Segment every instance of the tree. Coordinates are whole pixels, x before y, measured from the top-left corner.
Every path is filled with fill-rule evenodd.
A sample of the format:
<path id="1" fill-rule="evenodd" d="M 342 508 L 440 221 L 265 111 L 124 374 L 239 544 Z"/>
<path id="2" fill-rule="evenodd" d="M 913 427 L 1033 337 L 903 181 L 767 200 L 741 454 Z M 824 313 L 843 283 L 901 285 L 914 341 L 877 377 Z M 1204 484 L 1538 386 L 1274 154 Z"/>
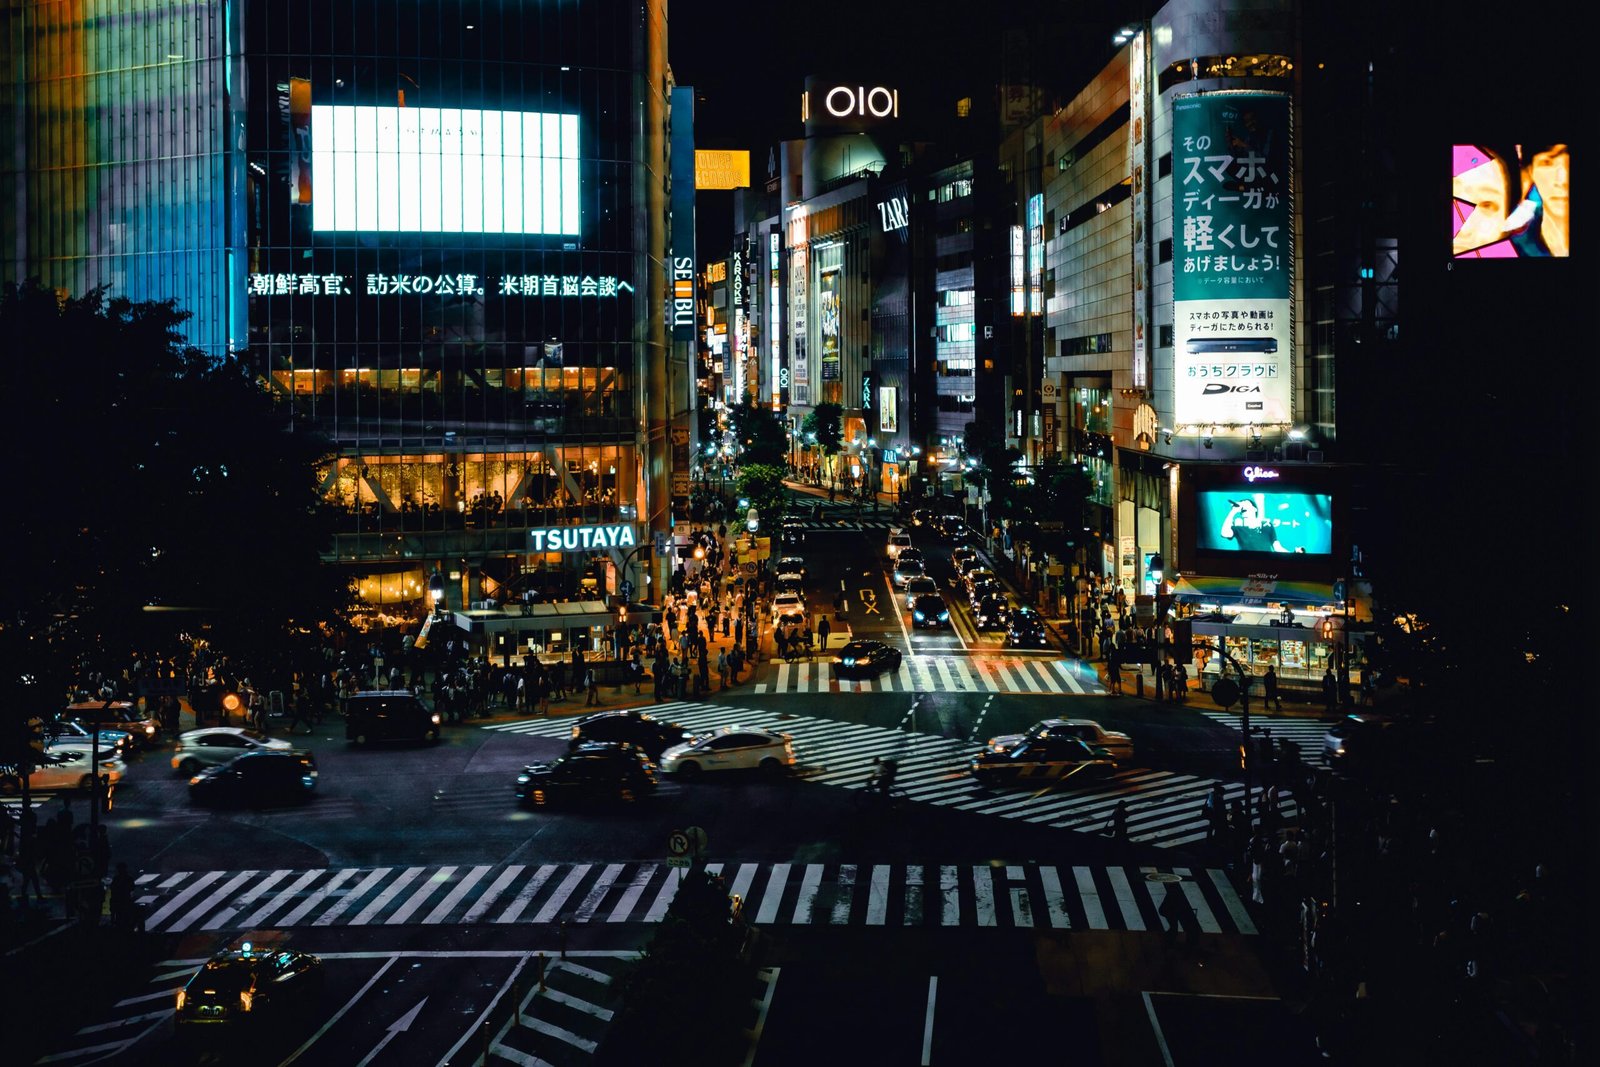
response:
<path id="1" fill-rule="evenodd" d="M 1013 537 L 1060 558 L 1082 542 L 1084 508 L 1093 491 L 1093 479 L 1081 465 L 1063 460 L 1060 455 L 1051 455 L 1034 469 L 1032 480 L 1017 480 L 1011 490 Z"/>
<path id="2" fill-rule="evenodd" d="M 785 473 L 781 467 L 766 465 L 747 465 L 742 467 L 736 481 L 736 490 L 739 497 L 749 499 L 751 507 L 756 509 L 761 522 L 769 530 L 775 527 L 784 510 L 787 499 L 787 490 L 784 483 Z M 746 517 L 741 513 L 738 518 Z"/>
<path id="3" fill-rule="evenodd" d="M 802 420 L 801 429 L 808 439 L 812 438 L 825 456 L 832 457 L 838 454 L 842 447 L 843 440 L 842 421 L 842 408 L 838 403 L 824 402 L 816 405 Z M 833 465 L 833 481 L 837 483 L 837 466 Z"/>
<path id="4" fill-rule="evenodd" d="M 969 461 L 976 462 L 964 472 L 966 480 L 987 492 L 989 500 L 987 515 L 990 522 L 1011 517 L 1016 505 L 1015 497 L 1018 477 L 1015 466 L 1022 457 L 1020 450 L 1005 445 L 1003 436 L 994 428 L 986 424 L 970 423 L 965 426 L 965 451 Z"/>
<path id="5" fill-rule="evenodd" d="M 113 665 L 130 649 L 204 624 L 212 641 L 237 653 L 269 655 L 319 623 L 338 622 L 350 598 L 347 582 L 321 563 L 334 527 L 317 494 L 316 467 L 329 455 L 328 443 L 285 418 L 236 358 L 215 359 L 183 343 L 179 328 L 189 315 L 172 304 L 106 298 L 100 289 L 72 299 L 32 282 L 0 291 L 0 335 L 8 339 L 7 387 L 23 414 L 5 425 L 7 453 L 18 459 L 11 471 L 11 498 L 26 510 L 12 527 L 14 569 L 0 588 L 0 633 L 8 685 L 26 676 L 34 713 L 60 701 L 75 667 L 85 659 Z M 152 614 L 149 606 L 183 611 Z"/>
<path id="6" fill-rule="evenodd" d="M 745 403 L 732 409 L 732 429 L 741 452 L 740 463 L 782 466 L 786 464 L 789 452 L 788 438 L 785 429 L 771 409 L 747 399 Z"/>

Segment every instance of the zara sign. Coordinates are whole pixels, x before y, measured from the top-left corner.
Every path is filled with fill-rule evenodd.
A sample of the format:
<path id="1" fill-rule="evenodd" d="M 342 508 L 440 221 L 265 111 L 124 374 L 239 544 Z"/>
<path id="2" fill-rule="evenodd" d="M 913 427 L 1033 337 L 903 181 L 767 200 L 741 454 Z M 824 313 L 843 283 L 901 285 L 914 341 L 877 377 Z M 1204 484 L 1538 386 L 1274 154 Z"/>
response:
<path id="1" fill-rule="evenodd" d="M 904 229 L 908 224 L 907 201 L 905 197 L 896 196 L 875 204 L 880 215 L 881 230 L 886 233 L 897 230 Z"/>

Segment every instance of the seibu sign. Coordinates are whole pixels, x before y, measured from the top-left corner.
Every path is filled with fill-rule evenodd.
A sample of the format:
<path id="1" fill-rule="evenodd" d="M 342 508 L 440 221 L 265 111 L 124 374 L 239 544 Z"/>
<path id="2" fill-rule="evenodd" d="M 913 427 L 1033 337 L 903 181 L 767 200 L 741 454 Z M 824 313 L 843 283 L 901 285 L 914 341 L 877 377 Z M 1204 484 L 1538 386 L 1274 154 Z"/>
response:
<path id="1" fill-rule="evenodd" d="M 625 524 L 584 526 L 561 526 L 532 529 L 529 533 L 532 550 L 536 552 L 568 552 L 617 548 L 630 548 L 639 544 L 634 526 Z"/>

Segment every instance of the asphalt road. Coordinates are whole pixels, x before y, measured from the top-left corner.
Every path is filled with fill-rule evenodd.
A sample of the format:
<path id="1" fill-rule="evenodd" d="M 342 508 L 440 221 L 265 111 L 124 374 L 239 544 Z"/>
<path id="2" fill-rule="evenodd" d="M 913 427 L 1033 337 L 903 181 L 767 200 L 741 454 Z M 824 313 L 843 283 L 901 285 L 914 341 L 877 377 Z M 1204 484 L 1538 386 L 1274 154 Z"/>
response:
<path id="1" fill-rule="evenodd" d="M 333 721 L 306 740 L 319 759 L 319 795 L 307 805 L 279 811 L 194 810 L 160 750 L 136 758 L 107 818 L 115 857 L 140 871 L 161 963 L 128 976 L 117 1005 L 98 1006 L 40 1062 L 221 1063 L 430 1063 L 505 1062 L 583 1063 L 612 1009 L 608 981 L 651 934 L 647 909 L 670 897 L 665 845 L 673 829 L 704 827 L 708 851 L 757 924 L 772 974 L 754 1042 L 757 1065 L 811 1062 L 966 1063 L 996 1050 L 1060 1061 L 1065 1024 L 1076 1063 L 1161 1063 L 1161 1040 L 1194 1062 L 1209 1040 L 1203 1001 L 1171 1002 L 1169 1031 L 1160 1035 L 1141 995 L 1148 990 L 1268 998 L 1230 1003 L 1230 1019 L 1275 995 L 1254 930 L 1225 887 L 1224 858 L 1196 845 L 1125 844 L 1028 818 L 1028 805 L 1068 803 L 1056 788 L 940 804 L 945 780 L 960 786 L 960 766 L 939 764 L 926 797 L 890 807 L 865 804 L 850 762 L 883 743 L 968 746 L 1055 714 L 1082 715 L 1133 735 L 1145 771 L 1128 781 L 1135 794 L 1152 775 L 1237 775 L 1235 735 L 1197 712 L 1114 698 L 966 692 L 754 694 L 745 687 L 709 698 L 732 721 L 821 733 L 839 729 L 825 763 L 779 781 L 737 774 L 690 784 L 665 782 L 654 799 L 625 810 L 520 810 L 511 793 L 520 766 L 563 750 L 562 724 L 506 729 L 510 718 L 450 727 L 440 744 L 349 750 Z M 244 940 L 317 952 L 327 961 L 325 997 L 307 1015 L 264 1026 L 245 1042 L 175 1034 L 168 1009 L 177 986 L 209 954 Z M 852 629 L 922 652 L 965 655 L 996 639 L 964 630 L 910 633 L 882 561 L 883 531 L 809 531 L 804 546 L 814 611 L 831 610 L 832 591 L 846 585 Z M 1161 893 L 1182 891 L 1206 910 L 1212 967 L 1173 956 L 1158 931 Z M 934 575 L 948 581 L 948 549 L 932 548 Z M 875 590 L 880 611 L 865 612 L 861 590 Z M 724 714 L 713 706 L 694 713 L 709 723 Z M 540 952 L 549 981 L 539 989 Z"/>

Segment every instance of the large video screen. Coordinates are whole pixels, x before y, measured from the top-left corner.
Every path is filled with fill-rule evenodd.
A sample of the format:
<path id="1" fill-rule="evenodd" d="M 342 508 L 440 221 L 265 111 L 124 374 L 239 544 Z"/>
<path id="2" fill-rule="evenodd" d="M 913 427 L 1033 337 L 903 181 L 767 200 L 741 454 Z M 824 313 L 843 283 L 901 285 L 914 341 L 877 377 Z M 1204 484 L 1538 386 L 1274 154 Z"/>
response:
<path id="1" fill-rule="evenodd" d="M 1453 145 L 1452 170 L 1452 258 L 1563 258 L 1569 256 L 1570 150 L 1568 144 Z"/>
<path id="2" fill-rule="evenodd" d="M 315 231 L 579 235 L 579 128 L 577 115 L 420 107 L 317 106 L 311 108 L 311 185 L 312 226 Z"/>
<path id="3" fill-rule="evenodd" d="M 1332 553 L 1331 495 L 1293 491 L 1262 492 L 1246 487 L 1235 489 L 1204 490 L 1197 493 L 1197 548 L 1201 551 L 1271 554 L 1286 553 L 1327 556 Z"/>

